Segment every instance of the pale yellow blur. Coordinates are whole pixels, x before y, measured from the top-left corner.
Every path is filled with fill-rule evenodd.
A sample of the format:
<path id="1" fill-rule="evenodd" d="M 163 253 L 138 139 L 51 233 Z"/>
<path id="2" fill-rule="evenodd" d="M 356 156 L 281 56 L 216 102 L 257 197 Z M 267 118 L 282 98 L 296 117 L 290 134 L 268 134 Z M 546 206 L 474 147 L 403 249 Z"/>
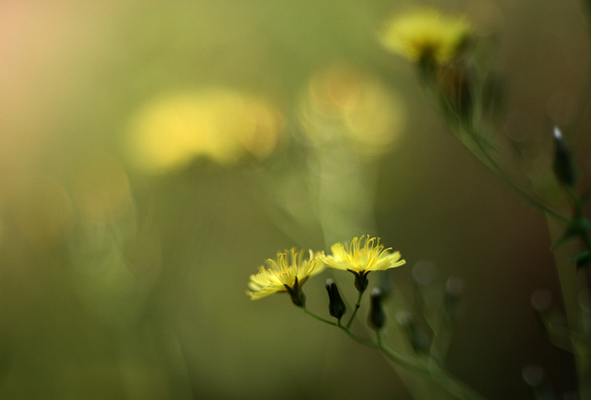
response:
<path id="1" fill-rule="evenodd" d="M 404 105 L 397 94 L 390 90 L 376 78 L 352 66 L 345 64 L 336 64 L 313 74 L 300 104 L 300 119 L 304 135 L 316 145 L 331 144 L 344 144 L 361 153 L 376 155 L 390 150 L 400 136 L 406 120 L 406 113 Z"/>
<path id="2" fill-rule="evenodd" d="M 134 165 L 147 172 L 162 173 L 185 167 L 198 157 L 205 157 L 225 166 L 234 165 L 249 155 L 261 160 L 267 158 L 276 148 L 279 142 L 283 124 L 281 116 L 277 108 L 257 97 L 228 89 L 214 88 L 200 91 L 169 94 L 152 100 L 132 117 L 127 146 Z"/>
<path id="3" fill-rule="evenodd" d="M 430 56 L 440 63 L 446 62 L 456 55 L 460 45 L 471 33 L 471 25 L 466 19 L 460 16 L 449 16 L 431 8 L 419 8 L 395 16 L 390 20 L 386 22 L 383 31 L 380 36 L 380 40 L 383 46 L 388 50 L 416 62 L 426 56 Z"/>

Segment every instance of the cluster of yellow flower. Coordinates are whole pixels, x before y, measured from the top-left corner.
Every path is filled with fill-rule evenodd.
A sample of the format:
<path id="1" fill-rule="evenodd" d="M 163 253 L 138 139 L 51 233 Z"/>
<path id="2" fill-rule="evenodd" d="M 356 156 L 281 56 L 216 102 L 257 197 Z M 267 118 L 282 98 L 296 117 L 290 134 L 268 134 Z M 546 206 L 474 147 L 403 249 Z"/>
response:
<path id="1" fill-rule="evenodd" d="M 247 294 L 254 300 L 279 292 L 289 292 L 295 305 L 303 307 L 305 303 L 305 298 L 301 290 L 301 285 L 309 278 L 322 272 L 326 266 L 337 269 L 352 272 L 355 276 L 355 285 L 359 292 L 363 292 L 367 286 L 367 274 L 372 271 L 380 271 L 404 265 L 406 261 L 401 258 L 400 252 L 391 252 L 391 248 L 386 248 L 381 244 L 379 239 L 364 235 L 359 238 L 355 237 L 350 243 L 336 243 L 331 247 L 332 255 L 327 256 L 322 252 L 314 252 L 309 249 L 309 258 L 304 260 L 304 251 L 288 250 L 278 253 L 276 260 L 271 259 L 267 260 L 267 267 L 260 265 L 258 274 L 253 274 L 250 278 Z"/>

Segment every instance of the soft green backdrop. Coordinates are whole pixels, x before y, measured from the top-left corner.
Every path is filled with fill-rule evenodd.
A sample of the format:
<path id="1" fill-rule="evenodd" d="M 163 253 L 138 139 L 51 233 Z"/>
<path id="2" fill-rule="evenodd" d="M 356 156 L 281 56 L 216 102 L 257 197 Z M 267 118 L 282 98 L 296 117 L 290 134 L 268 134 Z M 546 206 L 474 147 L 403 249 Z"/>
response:
<path id="1" fill-rule="evenodd" d="M 252 303 L 245 294 L 247 279 L 264 260 L 291 246 L 328 250 L 324 232 L 314 217 L 298 221 L 282 218 L 273 203 L 280 186 L 312 171 L 299 152 L 296 105 L 311 76 L 332 64 L 347 64 L 365 73 L 403 101 L 406 118 L 396 128 L 396 139 L 388 151 L 368 160 L 369 187 L 375 188 L 375 221 L 359 224 L 402 253 L 408 263 L 391 274 L 402 287 L 410 286 L 412 266 L 423 259 L 439 265 L 439 280 L 455 274 L 464 278 L 463 319 L 454 337 L 449 358 L 450 369 L 490 399 L 531 398 L 520 376 L 523 365 L 542 364 L 552 385 L 560 392 L 574 389 L 570 357 L 546 343 L 528 301 L 535 289 L 546 288 L 558 296 L 544 217 L 522 201 L 474 159 L 443 126 L 406 61 L 381 50 L 375 35 L 385 17 L 413 3 L 377 0 L 355 1 L 172 0 L 168 1 L 61 1 L 3 0 L 0 5 L 0 347 L 0 397 L 7 399 L 404 399 L 410 396 L 383 357 L 304 315 L 281 294 Z M 481 33 L 486 66 L 506 72 L 510 83 L 506 119 L 498 129 L 535 149 L 549 145 L 551 118 L 568 127 L 588 68 L 589 45 L 582 6 L 575 0 L 479 1 L 430 2 L 446 11 L 467 13 Z M 155 176 L 134 168 L 125 143 L 131 118 L 147 103 L 164 94 L 219 86 L 259 96 L 275 106 L 282 116 L 283 142 L 271 157 L 226 166 L 197 156 L 189 164 Z M 305 285 L 310 308 L 326 316 L 324 274 Z M 573 149 L 582 156 L 589 141 L 578 136 Z M 341 286 L 349 285 L 353 277 L 334 272 Z M 365 202 L 346 190 L 353 205 Z M 347 187 L 347 174 L 333 176 Z M 302 197 L 295 206 L 311 207 Z M 580 156 L 583 167 L 589 169 L 589 159 Z M 340 160 L 345 171 L 350 160 Z"/>

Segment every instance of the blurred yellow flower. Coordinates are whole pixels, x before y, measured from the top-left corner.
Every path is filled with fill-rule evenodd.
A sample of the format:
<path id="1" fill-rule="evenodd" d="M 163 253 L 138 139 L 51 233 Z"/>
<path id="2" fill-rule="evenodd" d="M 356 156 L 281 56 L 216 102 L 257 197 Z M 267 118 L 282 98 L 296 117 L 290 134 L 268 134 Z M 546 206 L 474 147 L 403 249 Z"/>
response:
<path id="1" fill-rule="evenodd" d="M 400 252 L 390 253 L 391 248 L 386 248 L 380 243 L 379 238 L 372 238 L 368 235 L 359 237 L 354 237 L 350 244 L 337 243 L 331 246 L 332 255 L 323 257 L 324 263 L 329 267 L 352 272 L 356 277 L 355 285 L 359 291 L 363 291 L 367 286 L 367 282 L 366 275 L 372 271 L 380 271 L 404 265 L 407 262 L 401 258 Z"/>
<path id="2" fill-rule="evenodd" d="M 472 30 L 471 25 L 465 18 L 457 16 L 448 16 L 441 14 L 437 9 L 423 8 L 397 16 L 386 22 L 380 38 L 382 44 L 386 49 L 399 54 L 414 62 L 424 61 L 428 59 L 441 63 L 448 61 L 458 55 L 461 45 L 470 37 Z"/>
<path id="3" fill-rule="evenodd" d="M 324 252 L 314 254 L 310 249 L 308 261 L 304 259 L 304 250 L 298 252 L 294 249 L 286 250 L 277 254 L 277 260 L 267 259 L 267 267 L 261 265 L 257 274 L 251 275 L 247 293 L 253 301 L 274 293 L 287 291 L 296 305 L 300 306 L 304 306 L 305 298 L 301 290 L 301 285 L 310 277 L 316 275 L 324 270 L 325 267 L 322 259 Z"/>
<path id="4" fill-rule="evenodd" d="M 222 165 L 234 165 L 248 155 L 261 160 L 271 155 L 279 143 L 282 130 L 283 120 L 278 110 L 268 102 L 255 96 L 228 89 L 212 88 L 199 91 L 171 94 L 154 100 L 137 112 L 131 120 L 128 141 L 129 152 L 136 166 L 148 172 L 160 173 L 184 167 L 198 157 L 208 158 Z"/>

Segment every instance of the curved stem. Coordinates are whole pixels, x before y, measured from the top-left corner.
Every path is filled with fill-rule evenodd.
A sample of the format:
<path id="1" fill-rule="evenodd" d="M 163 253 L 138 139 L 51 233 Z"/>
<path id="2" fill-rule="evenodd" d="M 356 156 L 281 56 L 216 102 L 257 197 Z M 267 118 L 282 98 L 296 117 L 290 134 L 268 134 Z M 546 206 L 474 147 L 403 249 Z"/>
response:
<path id="1" fill-rule="evenodd" d="M 357 301 L 355 305 L 355 308 L 349 320 L 346 325 L 346 328 L 349 329 L 355 316 L 357 312 L 360 307 L 361 300 L 364 292 L 360 290 L 359 295 Z"/>
<path id="2" fill-rule="evenodd" d="M 541 201 L 529 193 L 507 177 L 503 170 L 500 166 L 483 145 L 481 141 L 477 140 L 477 134 L 472 127 L 471 129 L 466 129 L 466 132 L 470 138 L 476 145 L 486 160 L 484 164 L 488 166 L 490 170 L 496 174 L 506 183 L 531 204 L 547 214 L 552 216 L 558 220 L 568 223 L 571 219 L 550 208 Z"/>
<path id="3" fill-rule="evenodd" d="M 358 342 L 367 346 L 380 349 L 383 354 L 390 360 L 408 370 L 413 371 L 436 383 L 448 392 L 461 400 L 487 400 L 481 395 L 443 369 L 433 358 L 429 359 L 428 364 L 399 353 L 385 346 L 382 340 L 382 334 L 379 330 L 376 342 L 359 337 L 348 329 L 348 327 L 342 325 L 339 319 L 336 323 L 323 318 L 313 313 L 303 306 L 302 310 L 307 314 L 320 321 L 336 327 L 342 330 L 350 337 Z"/>
<path id="4" fill-rule="evenodd" d="M 340 322 L 339 324 L 336 323 L 323 318 L 315 314 L 310 311 L 305 307 L 302 307 L 303 311 L 307 314 L 320 321 L 328 324 L 334 326 L 340 326 Z"/>
<path id="5" fill-rule="evenodd" d="M 352 332 L 346 327 L 341 324 L 340 320 L 337 321 L 337 323 L 327 320 L 313 313 L 306 308 L 302 307 L 305 313 L 322 322 L 326 323 L 330 325 L 335 326 L 342 330 L 350 337 L 360 343 L 372 347 L 379 347 L 377 343 L 366 339 L 361 338 Z"/>
<path id="6" fill-rule="evenodd" d="M 337 326 L 345 332 L 348 336 L 352 338 L 358 342 L 367 346 L 372 347 L 378 348 L 379 344 L 375 342 L 365 339 L 362 338 L 356 335 L 347 328 L 341 325 L 339 320 L 339 322 Z"/>
<path id="7" fill-rule="evenodd" d="M 377 343 L 381 350 L 388 359 L 431 380 L 438 384 L 449 393 L 461 400 L 484 400 L 487 399 L 471 388 L 450 374 L 442 368 L 431 357 L 428 364 L 416 361 L 387 347 L 383 344 L 381 330 L 377 335 L 378 341 Z"/>

